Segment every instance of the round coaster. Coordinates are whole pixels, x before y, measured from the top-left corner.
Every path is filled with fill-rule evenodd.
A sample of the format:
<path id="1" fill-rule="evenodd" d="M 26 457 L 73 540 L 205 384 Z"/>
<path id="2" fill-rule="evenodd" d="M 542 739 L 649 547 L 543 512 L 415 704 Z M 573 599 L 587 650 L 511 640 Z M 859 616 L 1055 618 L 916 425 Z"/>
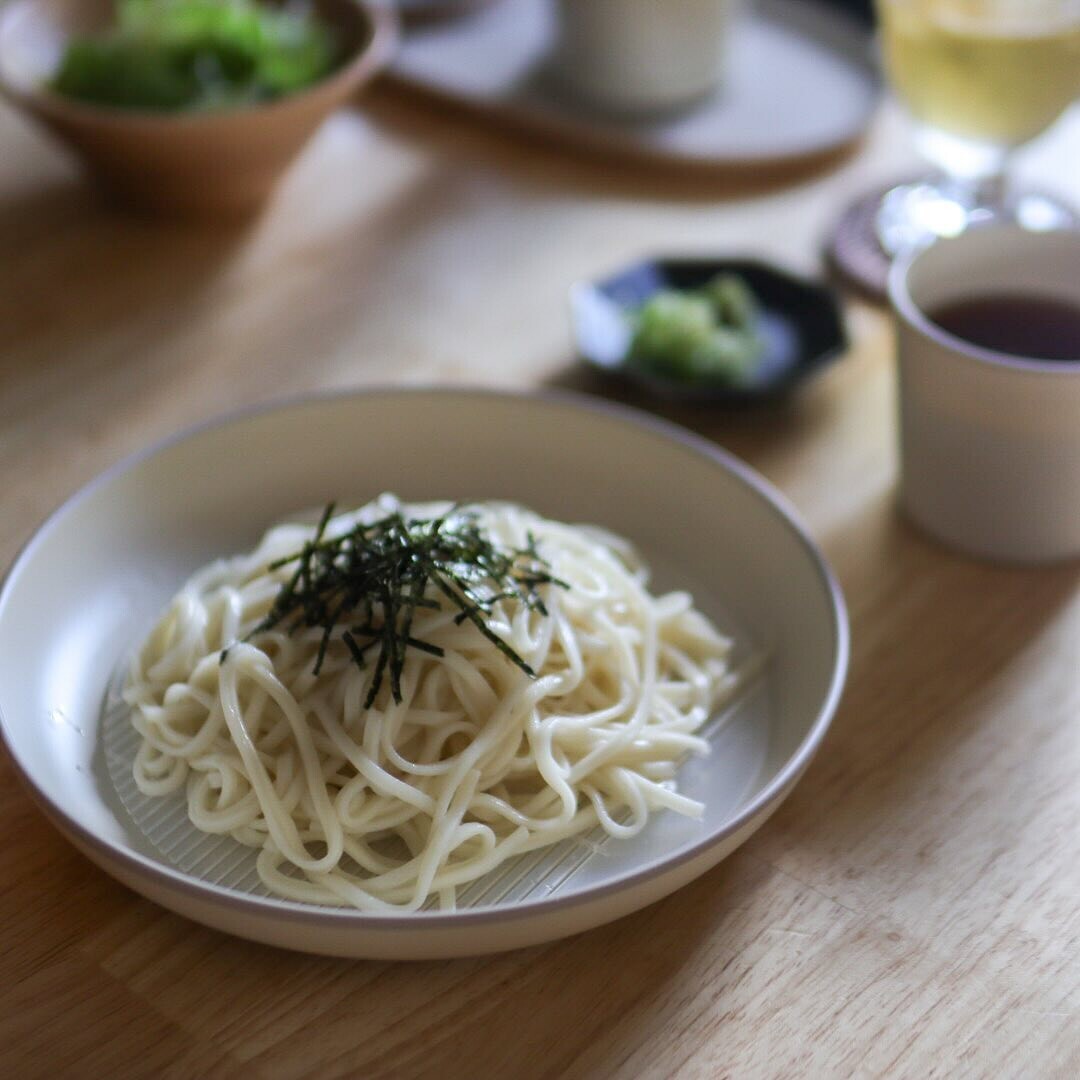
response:
<path id="1" fill-rule="evenodd" d="M 894 181 L 868 192 L 847 208 L 834 227 L 827 244 L 826 253 L 831 266 L 848 283 L 872 299 L 883 302 L 885 298 L 888 273 L 892 261 L 879 242 L 875 225 L 878 208 L 884 195 L 902 181 Z"/>
<path id="2" fill-rule="evenodd" d="M 869 191 L 848 207 L 834 227 L 826 246 L 826 254 L 832 268 L 847 282 L 871 299 L 883 302 L 886 296 L 888 275 L 892 260 L 878 239 L 877 214 L 885 196 L 894 189 L 918 185 L 920 178 L 907 178 Z M 968 212 L 966 228 L 981 227 L 997 221 L 1010 221 L 1034 232 L 1080 227 L 1080 215 L 1054 195 L 1037 189 L 1026 189 L 1009 197 L 1003 208 Z"/>

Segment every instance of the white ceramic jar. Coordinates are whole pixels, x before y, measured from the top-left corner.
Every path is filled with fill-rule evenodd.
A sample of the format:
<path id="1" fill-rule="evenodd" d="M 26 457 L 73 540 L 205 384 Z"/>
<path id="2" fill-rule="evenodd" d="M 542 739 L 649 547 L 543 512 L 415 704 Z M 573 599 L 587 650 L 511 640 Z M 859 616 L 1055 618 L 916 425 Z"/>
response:
<path id="1" fill-rule="evenodd" d="M 1067 361 L 1030 360 L 978 347 L 941 329 L 926 314 L 954 301 L 1001 294 L 1037 296 L 1080 304 L 1080 231 L 1032 233 L 1015 226 L 987 226 L 941 241 L 894 264 L 888 290 L 897 319 L 901 460 L 900 504 L 916 523 L 951 546 L 991 559 L 1030 563 L 1080 557 L 1080 357 Z"/>
<path id="2" fill-rule="evenodd" d="M 559 23 L 552 65 L 555 76 L 570 92 L 596 106 L 625 113 L 645 114 L 673 109 L 710 93 L 715 87 L 721 74 L 723 49 L 733 0 L 558 0 Z"/>

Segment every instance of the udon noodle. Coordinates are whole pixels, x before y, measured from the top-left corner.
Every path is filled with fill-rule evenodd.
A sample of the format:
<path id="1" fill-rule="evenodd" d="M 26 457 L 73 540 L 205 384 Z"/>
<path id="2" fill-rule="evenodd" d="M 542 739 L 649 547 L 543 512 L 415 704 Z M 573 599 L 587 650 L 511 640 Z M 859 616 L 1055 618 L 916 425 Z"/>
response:
<path id="1" fill-rule="evenodd" d="M 299 550 L 315 531 L 304 524 L 278 525 L 247 555 L 216 561 L 196 573 L 180 590 L 136 654 L 123 692 L 141 741 L 133 767 L 137 786 L 146 795 L 162 796 L 184 788 L 193 826 L 258 849 L 257 873 L 268 890 L 286 899 L 378 911 L 416 910 L 431 899 L 451 909 L 461 889 L 513 857 L 601 827 L 614 838 L 633 837 L 660 808 L 699 817 L 704 807 L 676 790 L 675 775 L 686 755 L 708 750 L 700 730 L 730 686 L 729 642 L 697 611 L 685 591 L 655 597 L 647 591 L 647 570 L 627 542 L 597 528 L 561 524 L 512 504 L 486 503 L 469 507 L 491 542 L 510 549 L 532 542 L 565 587 L 545 589 L 546 615 L 510 598 L 495 603 L 487 625 L 533 668 L 536 677 L 524 673 L 449 606 L 417 609 L 412 634 L 441 648 L 442 656 L 410 649 L 400 675 L 400 702 L 385 684 L 366 708 L 373 665 L 359 667 L 341 640 L 332 640 L 316 676 L 320 631 L 279 627 L 252 635 L 269 610 L 290 571 L 268 565 Z M 331 519 L 327 532 L 336 535 L 399 507 L 386 495 L 365 508 Z M 415 517 L 448 511 L 446 505 L 401 507 Z"/>

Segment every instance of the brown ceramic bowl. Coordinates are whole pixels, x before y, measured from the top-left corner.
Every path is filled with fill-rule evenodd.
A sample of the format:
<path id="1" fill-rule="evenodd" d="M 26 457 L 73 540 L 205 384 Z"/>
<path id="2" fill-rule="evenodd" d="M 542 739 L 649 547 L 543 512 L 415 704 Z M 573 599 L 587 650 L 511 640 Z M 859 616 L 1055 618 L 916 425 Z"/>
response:
<path id="1" fill-rule="evenodd" d="M 258 206 L 327 115 L 350 97 L 387 62 L 397 41 L 396 17 L 386 8 L 359 0 L 313 0 L 313 12 L 340 35 L 347 59 L 330 75 L 304 90 L 269 103 L 210 112 L 170 114 L 87 105 L 47 90 L 70 37 L 100 30 L 112 21 L 112 0 L 11 0 L 0 9 L 0 89 L 69 146 L 104 185 L 130 203 L 160 212 L 195 215 L 251 211 Z"/>

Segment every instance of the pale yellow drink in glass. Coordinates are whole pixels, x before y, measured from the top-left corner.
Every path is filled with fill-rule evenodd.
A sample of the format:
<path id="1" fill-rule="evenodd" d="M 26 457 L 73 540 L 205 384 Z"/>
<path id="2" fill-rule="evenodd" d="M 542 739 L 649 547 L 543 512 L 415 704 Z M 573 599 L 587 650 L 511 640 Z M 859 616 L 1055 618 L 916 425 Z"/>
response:
<path id="1" fill-rule="evenodd" d="M 924 125 L 977 142 L 1009 147 L 1024 143 L 1048 127 L 1080 93 L 1080 0 L 878 0 L 885 65 L 891 84 L 917 121 Z"/>

